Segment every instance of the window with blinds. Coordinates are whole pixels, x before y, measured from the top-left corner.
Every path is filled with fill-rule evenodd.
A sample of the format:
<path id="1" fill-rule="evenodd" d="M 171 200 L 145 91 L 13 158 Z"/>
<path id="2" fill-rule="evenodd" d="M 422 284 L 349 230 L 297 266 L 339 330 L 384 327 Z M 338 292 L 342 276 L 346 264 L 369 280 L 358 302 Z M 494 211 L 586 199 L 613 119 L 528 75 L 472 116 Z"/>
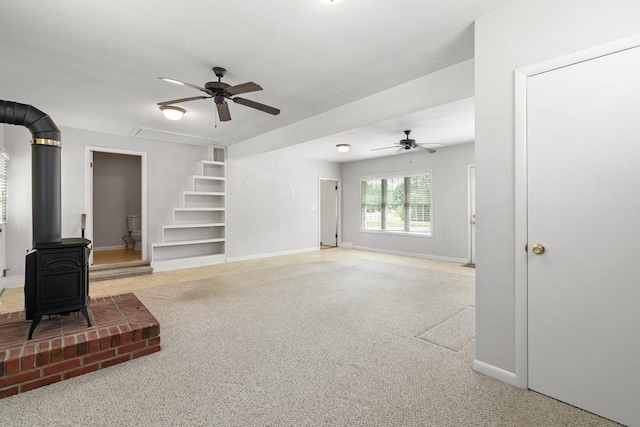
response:
<path id="1" fill-rule="evenodd" d="M 7 198 L 8 186 L 7 182 L 8 174 L 8 163 L 9 157 L 4 149 L 0 148 L 0 224 L 6 223 L 7 217 Z"/>
<path id="2" fill-rule="evenodd" d="M 392 176 L 381 178 L 367 178 L 361 180 L 361 230 L 367 230 L 416 233 L 432 235 L 432 226 L 431 203 L 432 196 L 431 171 L 408 175 Z"/>

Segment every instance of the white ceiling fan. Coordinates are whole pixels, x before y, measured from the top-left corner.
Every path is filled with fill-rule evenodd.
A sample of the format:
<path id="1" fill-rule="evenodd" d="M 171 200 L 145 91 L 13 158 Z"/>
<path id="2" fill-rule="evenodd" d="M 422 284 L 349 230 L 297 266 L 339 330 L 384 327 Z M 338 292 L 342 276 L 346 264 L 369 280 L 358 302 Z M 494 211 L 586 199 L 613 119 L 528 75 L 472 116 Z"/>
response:
<path id="1" fill-rule="evenodd" d="M 395 148 L 399 149 L 393 154 L 398 154 L 410 150 L 420 150 L 435 154 L 436 150 L 429 147 L 440 147 L 443 145 L 441 143 L 437 143 L 417 144 L 415 140 L 408 138 L 412 130 L 406 130 L 404 131 L 406 138 L 402 139 L 397 143 L 393 146 L 377 148 L 370 151 L 384 150 L 385 149 Z"/>

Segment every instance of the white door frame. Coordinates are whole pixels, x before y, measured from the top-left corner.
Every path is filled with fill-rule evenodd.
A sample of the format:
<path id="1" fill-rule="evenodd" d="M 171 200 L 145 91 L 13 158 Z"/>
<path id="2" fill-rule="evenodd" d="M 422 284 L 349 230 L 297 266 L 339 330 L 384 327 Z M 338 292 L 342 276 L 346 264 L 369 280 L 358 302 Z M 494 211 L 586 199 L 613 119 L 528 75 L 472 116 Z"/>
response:
<path id="1" fill-rule="evenodd" d="M 640 34 L 618 40 L 583 50 L 564 56 L 520 69 L 515 71 L 515 274 L 515 331 L 516 345 L 515 350 L 516 360 L 515 385 L 521 388 L 528 388 L 528 300 L 527 296 L 528 288 L 527 272 L 528 268 L 527 254 L 524 249 L 528 242 L 527 236 L 528 228 L 528 201 L 527 194 L 528 190 L 527 171 L 528 162 L 527 151 L 527 78 L 542 73 L 640 46 Z"/>
<path id="2" fill-rule="evenodd" d="M 467 201 L 468 205 L 467 212 L 467 223 L 468 225 L 467 230 L 468 254 L 467 258 L 469 263 L 475 263 L 475 257 L 472 257 L 473 252 L 471 247 L 475 244 L 474 240 L 473 225 L 472 221 L 476 221 L 473 217 L 474 212 L 472 208 L 473 204 L 472 195 L 475 199 L 475 191 L 472 191 L 471 180 L 471 170 L 475 168 L 475 163 L 467 166 L 467 195 L 468 193 Z M 474 185 L 475 183 L 475 173 L 474 175 Z"/>
<path id="3" fill-rule="evenodd" d="M 90 146 L 85 146 L 85 211 L 87 214 L 87 220 L 85 234 L 86 238 L 93 241 L 93 169 L 91 166 L 93 152 L 99 152 L 121 154 L 141 157 L 141 219 L 142 241 L 142 259 L 147 261 L 148 257 L 147 239 L 148 235 L 147 228 L 147 153 L 143 152 L 106 147 Z M 90 256 L 90 264 L 93 264 L 93 250 Z"/>
<path id="4" fill-rule="evenodd" d="M 317 236 L 318 248 L 320 248 L 321 234 L 321 185 L 322 181 L 330 181 L 335 182 L 338 187 L 337 196 L 337 232 L 338 236 L 337 243 L 337 247 L 341 246 L 342 241 L 341 212 L 341 194 L 342 188 L 340 179 L 336 178 L 331 178 L 319 177 L 318 182 L 318 231 Z"/>

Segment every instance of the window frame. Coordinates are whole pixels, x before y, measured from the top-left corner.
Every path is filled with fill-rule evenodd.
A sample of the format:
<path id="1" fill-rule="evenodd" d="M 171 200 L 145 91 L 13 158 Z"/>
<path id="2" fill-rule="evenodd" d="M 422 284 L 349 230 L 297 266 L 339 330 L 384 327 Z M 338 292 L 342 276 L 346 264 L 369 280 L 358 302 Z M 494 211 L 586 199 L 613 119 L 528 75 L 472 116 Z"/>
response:
<path id="1" fill-rule="evenodd" d="M 360 194 L 359 198 L 360 212 L 360 223 L 359 228 L 361 233 L 366 233 L 390 235 L 395 235 L 430 238 L 433 238 L 434 234 L 434 178 L 432 169 L 426 169 L 417 171 L 394 173 L 365 176 L 361 176 L 359 180 Z M 394 230 L 382 229 L 373 229 L 363 228 L 363 183 L 367 181 L 397 179 L 404 179 L 419 176 L 424 176 L 429 174 L 430 180 L 430 197 L 429 201 L 430 211 L 430 224 L 429 231 L 425 232 L 421 231 L 409 231 L 393 229 Z M 381 213 L 381 222 L 386 215 L 383 215 L 384 207 Z M 382 206 L 386 206 L 383 199 Z M 405 206 L 407 205 L 405 197 Z M 405 193 L 406 195 L 406 186 Z"/>

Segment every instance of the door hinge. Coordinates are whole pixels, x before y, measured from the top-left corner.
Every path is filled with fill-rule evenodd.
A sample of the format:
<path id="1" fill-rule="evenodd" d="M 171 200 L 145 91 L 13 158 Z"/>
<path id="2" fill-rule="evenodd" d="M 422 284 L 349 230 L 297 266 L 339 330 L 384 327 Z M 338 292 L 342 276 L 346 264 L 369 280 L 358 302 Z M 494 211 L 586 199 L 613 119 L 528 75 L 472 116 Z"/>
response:
<path id="1" fill-rule="evenodd" d="M 3 269 L 2 272 L 2 277 L 7 277 L 7 272 L 10 270 L 8 269 Z"/>
<path id="2" fill-rule="evenodd" d="M 336 184 L 335 189 L 336 190 L 338 190 L 338 186 Z"/>
<path id="3" fill-rule="evenodd" d="M 525 249 L 524 247 L 525 251 L 526 252 L 528 253 L 528 244 L 529 243 L 525 244 Z"/>
<path id="4" fill-rule="evenodd" d="M 93 167 L 93 162 L 90 162 L 90 167 Z"/>

